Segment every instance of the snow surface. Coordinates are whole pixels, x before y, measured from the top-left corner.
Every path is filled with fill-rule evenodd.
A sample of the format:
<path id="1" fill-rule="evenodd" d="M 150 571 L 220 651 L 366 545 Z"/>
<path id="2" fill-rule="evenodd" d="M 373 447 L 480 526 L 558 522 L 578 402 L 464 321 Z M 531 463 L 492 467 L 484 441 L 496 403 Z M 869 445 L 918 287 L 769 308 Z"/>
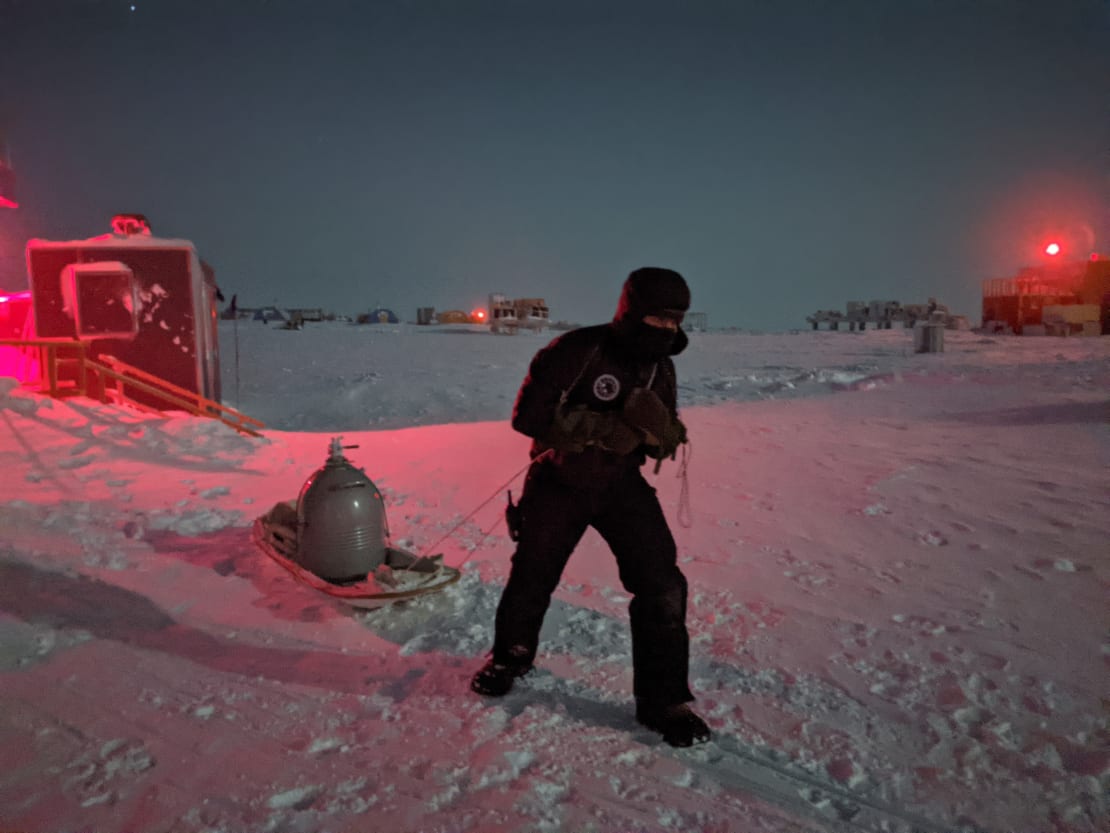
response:
<path id="1" fill-rule="evenodd" d="M 532 354 L 552 335 L 495 336 L 467 327 L 319 324 L 289 332 L 253 322 L 220 322 L 225 401 L 268 423 L 263 439 L 243 437 L 218 422 L 176 415 L 167 419 L 80 399 L 46 400 L 0 378 L 0 829 L 34 831 L 956 831 L 1090 831 L 1110 829 L 1110 607 L 1110 338 L 1028 339 L 948 332 L 946 353 L 913 355 L 907 331 L 778 334 L 696 333 L 678 363 L 683 415 L 691 430 L 690 527 L 677 522 L 681 483 L 673 462 L 651 478 L 672 521 L 690 587 L 691 682 L 715 740 L 692 750 L 673 750 L 632 720 L 627 596 L 603 542 L 591 531 L 571 560 L 545 624 L 538 670 L 501 701 L 479 698 L 466 687 L 491 642 L 493 615 L 512 552 L 500 517 L 506 483 L 518 490 L 528 442 L 507 425 L 512 401 Z M 339 433 L 386 498 L 394 541 L 463 566 L 463 580 L 440 593 L 376 611 L 346 609 L 296 582 L 250 543 L 250 523 L 278 501 L 293 499 Z"/>

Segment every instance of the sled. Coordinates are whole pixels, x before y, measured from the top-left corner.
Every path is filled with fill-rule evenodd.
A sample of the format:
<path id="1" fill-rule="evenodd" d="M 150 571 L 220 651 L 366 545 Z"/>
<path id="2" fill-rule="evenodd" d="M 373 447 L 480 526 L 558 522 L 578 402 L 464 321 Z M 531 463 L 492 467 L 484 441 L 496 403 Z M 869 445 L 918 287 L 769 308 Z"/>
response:
<path id="1" fill-rule="evenodd" d="M 268 512 L 255 520 L 252 530 L 252 539 L 259 548 L 293 575 L 298 581 L 347 605 L 363 609 L 373 609 L 439 591 L 459 580 L 462 572 L 444 564 L 442 555 L 420 556 L 396 547 L 386 547 L 386 560 L 363 580 L 346 584 L 335 584 L 302 567 L 295 559 L 297 551 L 297 517 L 295 503 L 291 501 L 277 504 Z"/>

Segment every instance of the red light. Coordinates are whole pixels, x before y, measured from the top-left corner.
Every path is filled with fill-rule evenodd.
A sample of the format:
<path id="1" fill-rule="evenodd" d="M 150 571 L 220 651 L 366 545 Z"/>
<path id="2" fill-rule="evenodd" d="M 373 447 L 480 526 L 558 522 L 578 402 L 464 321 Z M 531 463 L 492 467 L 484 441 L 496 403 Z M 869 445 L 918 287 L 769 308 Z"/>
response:
<path id="1" fill-rule="evenodd" d="M 5 143 L 2 135 L 0 135 L 0 208 L 18 208 L 18 203 L 15 198 L 15 174 L 6 160 Z"/>
<path id="2" fill-rule="evenodd" d="M 1051 256 L 1055 256 L 1059 254 L 1061 250 L 1060 244 L 1053 242 L 1048 244 L 1045 248 L 1045 253 Z"/>
<path id="3" fill-rule="evenodd" d="M 475 319 L 482 320 L 485 318 L 485 312 L 482 310 L 475 310 L 472 314 Z"/>

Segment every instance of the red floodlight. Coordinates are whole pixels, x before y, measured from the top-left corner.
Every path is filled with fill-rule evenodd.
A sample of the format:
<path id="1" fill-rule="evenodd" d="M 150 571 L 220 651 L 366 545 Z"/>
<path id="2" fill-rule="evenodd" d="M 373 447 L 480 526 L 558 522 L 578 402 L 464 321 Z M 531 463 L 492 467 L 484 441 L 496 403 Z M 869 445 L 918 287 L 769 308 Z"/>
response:
<path id="1" fill-rule="evenodd" d="M 15 197 L 15 176 L 14 171 L 5 163 L 2 139 L 0 139 L 0 208 L 10 208 L 14 209 L 20 207 Z"/>
<path id="2" fill-rule="evenodd" d="M 1050 256 L 1054 256 L 1058 255 L 1061 251 L 1061 247 L 1059 243 L 1055 242 L 1050 242 L 1044 249 L 1045 253 Z"/>

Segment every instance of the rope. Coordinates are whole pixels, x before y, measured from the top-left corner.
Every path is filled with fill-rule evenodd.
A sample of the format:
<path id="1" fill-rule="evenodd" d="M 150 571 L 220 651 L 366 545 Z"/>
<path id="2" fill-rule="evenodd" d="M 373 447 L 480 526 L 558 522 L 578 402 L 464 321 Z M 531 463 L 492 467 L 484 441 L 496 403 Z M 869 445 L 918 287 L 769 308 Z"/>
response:
<path id="1" fill-rule="evenodd" d="M 474 546 L 469 555 L 456 565 L 452 568 L 459 571 L 480 548 L 484 542 L 490 535 L 493 531 L 504 519 L 504 515 L 499 515 L 491 525 L 487 528 Z"/>
<path id="2" fill-rule="evenodd" d="M 444 541 L 452 535 L 479 511 L 487 505 L 505 489 L 531 465 L 533 461 L 529 460 L 526 464 L 501 485 L 487 498 L 438 539 L 422 551 L 421 557 L 427 556 Z M 479 545 L 490 534 L 501 518 L 489 528 L 479 541 Z"/>
<path id="3" fill-rule="evenodd" d="M 681 478 L 681 484 L 677 514 L 680 525 L 684 528 L 691 528 L 693 523 L 688 474 L 687 468 L 692 457 L 692 443 L 688 440 L 682 447 L 682 458 L 677 476 Z"/>
<path id="4" fill-rule="evenodd" d="M 600 345 L 595 345 L 579 372 L 569 386 L 562 391 L 559 402 L 560 407 L 565 405 L 570 395 L 584 376 L 589 367 L 600 350 Z"/>

